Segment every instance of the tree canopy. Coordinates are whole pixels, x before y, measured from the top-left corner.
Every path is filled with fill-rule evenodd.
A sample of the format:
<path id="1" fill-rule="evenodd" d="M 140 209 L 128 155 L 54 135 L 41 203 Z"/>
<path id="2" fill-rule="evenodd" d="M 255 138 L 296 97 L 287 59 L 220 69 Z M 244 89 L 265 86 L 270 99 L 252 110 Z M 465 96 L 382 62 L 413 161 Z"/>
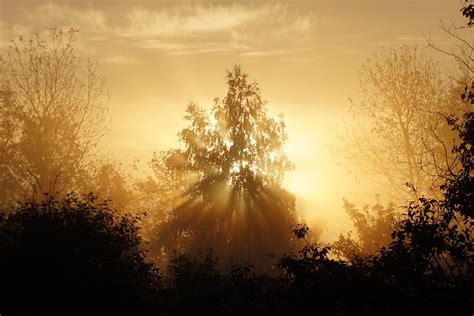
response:
<path id="1" fill-rule="evenodd" d="M 31 199 L 41 197 L 45 194 L 64 193 L 74 190 L 81 186 L 89 174 L 88 168 L 99 141 L 105 132 L 105 104 L 107 97 L 104 78 L 97 74 L 97 65 L 89 60 L 85 61 L 75 55 L 74 47 L 77 31 L 72 29 L 65 31 L 55 28 L 49 31 L 47 39 L 42 39 L 37 35 L 32 39 L 25 39 L 21 36 L 9 46 L 6 54 L 0 58 L 0 144 L 0 203 L 12 202 L 25 198 Z"/>
<path id="2" fill-rule="evenodd" d="M 458 94 L 451 95 L 448 91 L 453 90 L 443 79 L 438 64 L 414 47 L 403 46 L 399 49 L 385 49 L 374 54 L 363 67 L 360 73 L 360 85 L 365 97 L 359 102 L 353 102 L 351 110 L 354 119 L 349 133 L 344 137 L 343 146 L 338 152 L 351 161 L 364 172 L 364 177 L 371 177 L 375 181 L 380 181 L 386 189 L 385 195 L 390 195 L 397 202 L 411 196 L 413 192 L 420 194 L 438 194 L 441 176 L 445 162 L 451 162 L 450 151 L 445 149 L 452 147 L 456 134 L 451 132 L 445 118 L 465 112 L 466 106 L 460 99 Z M 409 184 L 417 190 L 415 191 L 404 184 Z"/>
<path id="3" fill-rule="evenodd" d="M 190 124 L 179 133 L 179 138 L 184 148 L 171 150 L 161 156 L 157 161 L 167 171 L 179 177 L 180 186 L 175 183 L 173 188 L 183 188 L 179 195 L 177 204 L 168 215 L 167 220 L 158 228 L 159 240 L 178 250 L 198 251 L 213 248 L 220 257 L 233 258 L 239 260 L 263 260 L 261 251 L 281 253 L 290 246 L 290 226 L 294 224 L 295 214 L 294 197 L 280 186 L 286 172 L 291 170 L 293 166 L 286 156 L 284 148 L 287 137 L 282 117 L 275 119 L 269 116 L 257 84 L 248 82 L 248 75 L 243 72 L 240 66 L 235 66 L 233 70 L 227 73 L 227 93 L 223 99 L 215 98 L 211 116 L 203 109 L 192 103 L 187 106 L 185 118 Z"/>

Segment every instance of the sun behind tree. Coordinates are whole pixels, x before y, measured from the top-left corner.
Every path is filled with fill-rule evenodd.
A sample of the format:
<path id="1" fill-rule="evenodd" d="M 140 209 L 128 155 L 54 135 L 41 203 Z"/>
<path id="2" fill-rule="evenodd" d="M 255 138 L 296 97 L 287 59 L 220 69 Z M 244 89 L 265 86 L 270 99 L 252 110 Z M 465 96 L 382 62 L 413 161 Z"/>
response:
<path id="1" fill-rule="evenodd" d="M 281 187 L 285 173 L 293 168 L 284 151 L 284 147 L 287 137 L 282 117 L 275 119 L 267 115 L 266 102 L 262 100 L 257 83 L 248 83 L 247 76 L 237 64 L 227 75 L 228 92 L 223 99 L 215 98 L 211 116 L 203 109 L 192 103 L 187 106 L 185 118 L 190 125 L 179 133 L 179 139 L 185 148 L 171 150 L 155 157 L 154 163 L 166 177 L 157 180 L 164 187 L 171 184 L 178 194 L 174 196 L 175 207 L 168 213 L 166 219 L 156 228 L 157 246 L 167 253 L 173 250 L 180 252 L 189 252 L 206 251 L 211 248 L 220 257 L 241 261 L 249 261 L 260 266 L 270 264 L 271 260 L 268 254 L 280 255 L 291 248 L 290 226 L 295 224 L 296 213 L 294 196 Z"/>

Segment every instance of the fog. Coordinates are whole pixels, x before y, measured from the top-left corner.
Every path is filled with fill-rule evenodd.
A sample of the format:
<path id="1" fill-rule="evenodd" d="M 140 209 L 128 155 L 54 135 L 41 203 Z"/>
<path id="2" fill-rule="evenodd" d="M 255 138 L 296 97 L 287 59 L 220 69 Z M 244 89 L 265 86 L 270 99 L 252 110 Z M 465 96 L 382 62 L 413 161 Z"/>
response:
<path id="1" fill-rule="evenodd" d="M 181 268 L 188 275 L 216 272 L 223 288 L 228 272 L 247 278 L 249 272 L 287 278 L 292 294 L 300 274 L 362 276 L 379 283 L 406 272 L 384 270 L 389 263 L 398 268 L 418 263 L 426 276 L 443 275 L 436 285 L 469 272 L 472 206 L 470 200 L 472 177 L 472 124 L 472 17 L 464 5 L 452 0 L 384 1 L 191 1 L 4 1 L 0 2 L 0 220 L 0 235 L 12 242 L 2 249 L 17 248 L 15 228 L 26 224 L 18 237 L 41 220 L 47 230 L 66 229 L 60 244 L 69 237 L 70 229 L 95 244 L 96 231 L 106 234 L 102 247 L 118 247 L 137 256 L 112 259 L 140 272 L 138 278 L 153 290 L 178 289 Z M 338 290 L 345 280 L 323 281 Z M 435 236 L 434 247 L 419 236 Z M 115 236 L 123 242 L 114 245 Z"/>

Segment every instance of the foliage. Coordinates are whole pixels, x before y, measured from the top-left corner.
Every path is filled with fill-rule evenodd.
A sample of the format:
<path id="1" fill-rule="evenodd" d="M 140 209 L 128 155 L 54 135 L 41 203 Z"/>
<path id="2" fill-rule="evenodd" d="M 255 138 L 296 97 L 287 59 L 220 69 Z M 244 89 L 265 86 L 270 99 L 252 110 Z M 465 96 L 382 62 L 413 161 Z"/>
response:
<path id="1" fill-rule="evenodd" d="M 354 123 L 345 138 L 344 146 L 339 153 L 355 163 L 365 175 L 372 176 L 374 181 L 382 180 L 382 187 L 387 188 L 386 196 L 391 194 L 392 200 L 398 201 L 413 197 L 412 192 L 404 184 L 408 182 L 417 189 L 418 194 L 436 194 L 439 186 L 438 164 L 450 159 L 449 152 L 444 151 L 445 145 L 449 148 L 455 135 L 451 133 L 444 118 L 450 114 L 457 114 L 463 111 L 457 97 L 455 103 L 450 100 L 446 84 L 442 82 L 439 66 L 434 61 L 418 51 L 416 47 L 403 46 L 399 50 L 386 49 L 374 54 L 363 67 L 360 74 L 360 84 L 364 97 L 360 102 L 352 104 L 351 113 L 354 119 Z"/>
<path id="2" fill-rule="evenodd" d="M 425 244 L 426 240 L 418 240 L 419 252 L 410 252 L 410 248 L 405 245 L 397 248 L 395 240 L 388 249 L 382 248 L 378 254 L 366 257 L 355 256 L 348 261 L 342 261 L 334 259 L 332 250 L 328 246 L 308 243 L 296 254 L 285 255 L 280 260 L 279 266 L 285 271 L 285 281 L 289 291 L 284 294 L 285 300 L 282 305 L 289 304 L 294 313 L 304 313 L 315 308 L 322 313 L 339 314 L 380 314 L 395 315 L 408 311 L 415 313 L 424 312 L 438 314 L 457 313 L 469 311 L 473 304 L 469 294 L 472 287 L 472 278 L 466 275 L 438 274 L 432 270 L 427 270 L 427 261 L 421 257 L 430 244 Z M 396 230 L 393 235 L 407 233 L 407 227 L 400 222 L 400 230 Z M 324 302 L 315 307 L 309 307 L 314 300 Z M 468 253 L 466 248 L 457 248 L 464 256 Z M 436 238 L 430 245 L 436 244 L 440 240 Z M 407 254 L 414 262 L 406 260 Z M 421 225 L 414 229 L 424 230 Z M 470 264 L 464 259 L 463 264 Z M 443 243 L 447 241 L 444 235 Z"/>
<path id="3" fill-rule="evenodd" d="M 144 260 L 144 254 L 141 250 L 137 219 L 129 215 L 120 215 L 108 206 L 107 202 L 99 203 L 92 194 L 81 198 L 71 195 L 62 200 L 51 198 L 38 202 L 26 202 L 17 206 L 8 213 L 2 212 L 0 218 L 0 272 L 2 281 L 0 285 L 2 311 L 7 314 L 19 314 L 24 315 L 34 313 L 49 314 L 99 315 L 140 311 L 144 307 L 153 306 L 160 284 L 160 276 L 155 268 Z"/>
<path id="4" fill-rule="evenodd" d="M 28 40 L 20 36 L 17 41 L 12 41 L 5 56 L 0 59 L 0 150 L 0 198 L 3 205 L 25 198 L 41 198 L 45 194 L 64 193 L 75 190 L 89 178 L 88 168 L 92 162 L 91 158 L 101 137 L 105 133 L 104 122 L 106 95 L 104 79 L 97 74 L 97 65 L 89 61 L 84 61 L 76 56 L 73 48 L 77 31 L 71 29 L 67 32 L 54 28 L 49 31 L 48 37 L 45 41 L 38 36 Z"/>
<path id="5" fill-rule="evenodd" d="M 175 255 L 171 261 L 165 274 L 166 286 L 169 291 L 167 310 L 171 315 L 201 312 L 214 315 L 255 315 L 281 312 L 285 300 L 281 292 L 285 286 L 284 281 L 273 277 L 255 274 L 253 266 L 247 263 L 231 263 L 223 266 L 210 250 L 205 256 L 201 253 L 194 255 Z"/>
<path id="6" fill-rule="evenodd" d="M 332 244 L 333 252 L 343 258 L 354 259 L 359 256 L 365 257 L 370 255 L 374 255 L 380 248 L 389 244 L 391 240 L 390 233 L 392 230 L 392 225 L 396 218 L 396 211 L 394 205 L 390 204 L 385 208 L 378 203 L 369 208 L 366 204 L 362 210 L 357 209 L 354 205 L 345 200 L 344 205 L 345 210 L 354 225 L 355 231 L 355 236 L 350 232 L 345 235 L 341 234 L 338 239 Z"/>
<path id="7" fill-rule="evenodd" d="M 215 99 L 211 118 L 203 109 L 192 103 L 187 107 L 185 119 L 189 121 L 189 126 L 180 132 L 179 136 L 184 148 L 172 150 L 155 157 L 153 165 L 156 175 L 160 176 L 156 186 L 174 190 L 174 199 L 169 200 L 167 207 L 174 206 L 166 219 L 157 229 L 158 238 L 157 245 L 164 245 L 168 253 L 172 250 L 191 252 L 202 251 L 212 248 L 219 257 L 246 261 L 250 260 L 254 263 L 264 262 L 271 264 L 267 255 L 263 253 L 281 254 L 290 247 L 289 227 L 294 223 L 295 211 L 294 196 L 281 188 L 281 183 L 286 172 L 293 168 L 284 151 L 284 145 L 287 139 L 284 122 L 281 118 L 277 120 L 268 116 L 264 102 L 261 98 L 259 89 L 256 83 L 248 83 L 246 74 L 242 72 L 240 66 L 236 66 L 227 76 L 228 91 L 223 99 Z"/>
<path id="8" fill-rule="evenodd" d="M 179 167 L 182 163 L 182 157 L 179 150 L 170 150 L 157 153 L 155 151 L 149 165 L 153 174 L 147 176 L 145 179 L 135 182 L 135 188 L 134 192 L 140 211 L 146 212 L 146 216 L 143 218 L 145 234 L 148 239 L 152 239 L 158 228 L 162 224 L 170 210 L 178 205 L 180 193 L 185 191 L 187 183 L 185 175 L 186 171 Z"/>
<path id="9" fill-rule="evenodd" d="M 376 260 L 387 276 L 393 276 L 395 281 L 413 284 L 420 282 L 431 283 L 441 286 L 446 278 L 451 277 L 456 278 L 460 276 L 465 277 L 469 280 L 472 276 L 472 269 L 474 262 L 472 251 L 472 222 L 467 218 L 462 216 L 456 211 L 444 208 L 443 204 L 433 199 L 420 198 L 418 203 L 413 202 L 408 205 L 405 218 L 396 223 L 394 230 L 391 235 L 393 240 L 387 249 L 382 248 L 380 255 Z"/>
<path id="10" fill-rule="evenodd" d="M 447 208 L 458 211 L 462 214 L 471 218 L 474 218 L 474 181 L 473 177 L 474 171 L 474 112 L 470 112 L 463 115 L 461 119 L 450 118 L 449 122 L 453 129 L 459 134 L 461 141 L 459 145 L 453 147 L 452 152 L 458 158 L 459 170 L 450 170 L 450 176 L 441 187 L 444 192 L 444 200 L 443 204 Z M 470 93 L 471 103 L 474 103 L 474 99 Z"/>
<path id="11" fill-rule="evenodd" d="M 132 185 L 135 178 L 131 174 L 134 167 L 133 165 L 128 165 L 126 166 L 122 163 L 117 162 L 113 160 L 107 160 L 97 159 L 95 164 L 89 167 L 87 171 L 91 179 L 82 185 L 79 191 L 93 192 L 100 198 L 110 200 L 114 205 L 127 212 L 130 212 L 138 208 L 137 203 L 138 198 Z"/>
<path id="12" fill-rule="evenodd" d="M 465 0 L 465 4 L 461 10 L 462 13 L 464 17 L 465 17 L 469 20 L 468 21 L 467 25 L 470 27 L 474 24 L 474 4 L 472 4 L 472 0 Z"/>
<path id="13" fill-rule="evenodd" d="M 32 307 L 35 313 L 62 314 L 90 314 L 94 315 L 127 314 L 152 314 L 179 315 L 193 312 L 224 315 L 248 315 L 305 313 L 312 311 L 329 314 L 399 314 L 405 311 L 455 314 L 469 311 L 472 306 L 472 277 L 466 274 L 466 270 L 450 270 L 447 275 L 430 261 L 434 254 L 449 253 L 455 255 L 452 264 L 464 263 L 464 267 L 473 269 L 466 256 L 471 240 L 462 240 L 454 227 L 447 223 L 445 232 L 439 229 L 436 213 L 441 205 L 432 200 L 412 205 L 406 218 L 398 223 L 394 232 L 394 242 L 375 256 L 344 261 L 334 259 L 328 246 L 307 243 L 297 254 L 286 254 L 279 259 L 280 276 L 256 275 L 253 267 L 247 263 L 234 263 L 222 265 L 212 252 L 194 255 L 175 254 L 161 279 L 154 268 L 143 261 L 135 218 L 128 216 L 119 216 L 105 204 L 99 204 L 91 196 L 83 200 L 73 197 L 61 201 L 31 202 L 20 206 L 13 212 L 2 214 L 0 223 L 2 295 L 2 307 L 6 313 L 23 314 Z M 297 225 L 293 232 L 298 239 L 305 239 L 308 232 L 306 225 Z M 452 240 L 446 238 L 445 233 L 454 234 Z M 420 213 L 421 204 L 425 211 Z"/>

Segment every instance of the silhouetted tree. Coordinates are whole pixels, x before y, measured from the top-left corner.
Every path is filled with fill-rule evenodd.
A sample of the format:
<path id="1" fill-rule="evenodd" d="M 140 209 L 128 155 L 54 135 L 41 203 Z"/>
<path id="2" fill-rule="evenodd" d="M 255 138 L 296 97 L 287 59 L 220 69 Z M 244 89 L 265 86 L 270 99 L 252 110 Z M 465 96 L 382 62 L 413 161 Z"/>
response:
<path id="1" fill-rule="evenodd" d="M 370 207 L 366 204 L 361 211 L 354 205 L 345 200 L 344 203 L 344 208 L 355 228 L 354 235 L 352 231 L 344 235 L 342 233 L 339 237 L 331 246 L 334 253 L 351 260 L 358 256 L 364 257 L 374 255 L 381 247 L 386 246 L 391 242 L 390 234 L 392 230 L 392 226 L 397 217 L 397 212 L 393 204 L 384 207 L 378 203 Z"/>
<path id="2" fill-rule="evenodd" d="M 285 278 L 288 288 L 284 295 L 285 303 L 290 306 L 289 313 L 303 313 L 314 312 L 343 315 L 350 314 L 397 314 L 404 308 L 397 308 L 392 299 L 392 289 L 385 287 L 383 282 L 371 276 L 370 269 L 365 261 L 354 255 L 350 261 L 340 261 L 328 245 L 307 242 L 305 246 L 296 253 L 287 254 L 280 259 L 279 266 L 285 273 Z M 298 239 L 306 239 L 308 230 L 303 227 L 293 231 Z M 400 306 L 404 302 L 396 302 Z"/>
<path id="3" fill-rule="evenodd" d="M 127 165 L 108 159 L 96 159 L 96 164 L 89 167 L 87 171 L 89 175 L 89 179 L 80 188 L 79 192 L 94 192 L 98 197 L 110 200 L 117 207 L 127 212 L 131 212 L 139 208 L 138 202 L 139 197 L 137 196 L 133 186 L 133 183 L 135 179 L 131 173 L 135 165 Z"/>
<path id="4" fill-rule="evenodd" d="M 0 288 L 0 304 L 2 312 L 6 315 L 29 315 L 33 314 L 56 315 L 108 315 L 137 314 L 155 308 L 160 286 L 160 274 L 151 264 L 145 262 L 136 218 L 129 215 L 120 215 L 105 202 L 98 203 L 93 196 L 89 195 L 82 199 L 75 196 L 68 196 L 63 200 L 47 199 L 40 202 L 29 202 L 16 206 L 11 212 L 0 212 Z"/>
<path id="5" fill-rule="evenodd" d="M 444 199 L 443 203 L 446 208 L 459 211 L 462 214 L 474 219 L 474 112 L 470 112 L 463 115 L 460 119 L 450 118 L 449 123 L 455 131 L 459 133 L 461 141 L 459 145 L 453 147 L 452 152 L 457 157 L 456 161 L 459 163 L 459 168 L 450 171 L 450 175 L 441 187 L 444 193 Z M 470 102 L 474 104 L 474 98 L 472 93 L 469 93 Z"/>
<path id="6" fill-rule="evenodd" d="M 290 225 L 294 224 L 295 212 L 294 196 L 283 189 L 281 183 L 286 172 L 292 168 L 284 151 L 284 146 L 287 136 L 282 118 L 274 119 L 268 116 L 265 104 L 256 83 L 249 83 L 240 66 L 236 66 L 227 76 L 228 91 L 223 99 L 215 99 L 211 118 L 203 109 L 192 103 L 187 107 L 185 117 L 190 125 L 178 134 L 185 149 L 171 150 L 155 161 L 164 171 L 159 172 L 170 177 L 173 186 L 168 188 L 174 190 L 178 195 L 174 202 L 175 206 L 157 232 L 159 238 L 158 245 L 163 244 L 168 250 L 175 249 L 179 251 L 205 251 L 211 247 L 220 258 L 233 258 L 237 260 L 250 260 L 254 263 L 268 261 L 267 254 L 280 254 L 291 246 L 289 230 Z"/>
<path id="7" fill-rule="evenodd" d="M 44 40 L 37 35 L 33 39 L 27 40 L 20 36 L 17 41 L 12 41 L 6 54 L 0 60 L 0 144 L 0 158 L 0 203 L 7 205 L 23 198 L 36 198 L 59 191 L 64 193 L 75 190 L 90 176 L 88 169 L 100 138 L 105 133 L 104 120 L 106 95 L 104 79 L 97 74 L 97 65 L 89 61 L 85 62 L 76 56 L 73 48 L 77 31 L 71 29 L 67 32 L 54 28 L 49 31 L 48 39 Z"/>
<path id="8" fill-rule="evenodd" d="M 416 202 L 410 203 L 403 219 L 395 223 L 395 228 L 392 234 L 393 241 L 386 249 L 382 249 L 381 256 L 377 259 L 384 269 L 389 269 L 383 272 L 395 277 L 396 282 L 406 282 L 405 286 L 419 282 L 441 283 L 444 277 L 466 277 L 468 282 L 472 277 L 472 266 L 473 262 L 472 245 L 472 220 L 462 216 L 455 210 L 445 208 L 443 204 L 433 199 L 421 198 Z"/>
<path id="9" fill-rule="evenodd" d="M 444 197 L 443 205 L 447 208 L 459 211 L 464 215 L 472 217 L 473 211 L 473 205 L 472 200 L 473 192 L 471 188 L 473 186 L 472 173 L 472 166 L 473 162 L 472 158 L 473 128 L 474 84 L 474 67 L 473 62 L 474 48 L 474 44 L 470 27 L 472 26 L 473 5 L 471 0 L 466 0 L 461 11 L 463 15 L 468 19 L 467 27 L 458 27 L 453 24 L 446 26 L 443 22 L 440 28 L 458 43 L 450 49 L 442 48 L 431 41 L 428 42 L 430 47 L 454 59 L 462 75 L 454 79 L 453 98 L 460 100 L 464 106 L 462 112 L 458 113 L 450 113 L 445 118 L 450 129 L 459 136 L 457 141 L 454 146 L 448 147 L 443 144 L 445 152 L 449 152 L 447 148 L 452 148 L 450 153 L 453 158 L 441 166 L 443 183 L 441 187 Z M 468 36 L 463 36 L 460 32 L 467 32 Z"/>
<path id="10" fill-rule="evenodd" d="M 455 306 L 465 312 L 471 310 L 474 305 L 474 301 L 471 294 L 474 287 L 473 281 L 474 253 L 472 248 L 473 242 L 472 226 L 474 222 L 472 218 L 473 184 L 474 184 L 472 171 L 473 161 L 472 143 L 474 132 L 473 116 L 471 112 L 463 115 L 462 119 L 458 121 L 451 119 L 447 122 L 459 135 L 461 143 L 453 147 L 453 158 L 460 161 L 461 168 L 457 170 L 452 170 L 451 178 L 440 186 L 444 196 L 440 199 L 422 197 L 417 200 L 409 203 L 400 219 L 393 223 L 392 241 L 388 247 L 381 248 L 378 254 L 370 259 L 370 273 L 375 278 L 381 278 L 387 285 L 396 289 L 396 294 L 406 299 L 408 295 L 430 301 L 442 302 L 442 306 Z"/>

